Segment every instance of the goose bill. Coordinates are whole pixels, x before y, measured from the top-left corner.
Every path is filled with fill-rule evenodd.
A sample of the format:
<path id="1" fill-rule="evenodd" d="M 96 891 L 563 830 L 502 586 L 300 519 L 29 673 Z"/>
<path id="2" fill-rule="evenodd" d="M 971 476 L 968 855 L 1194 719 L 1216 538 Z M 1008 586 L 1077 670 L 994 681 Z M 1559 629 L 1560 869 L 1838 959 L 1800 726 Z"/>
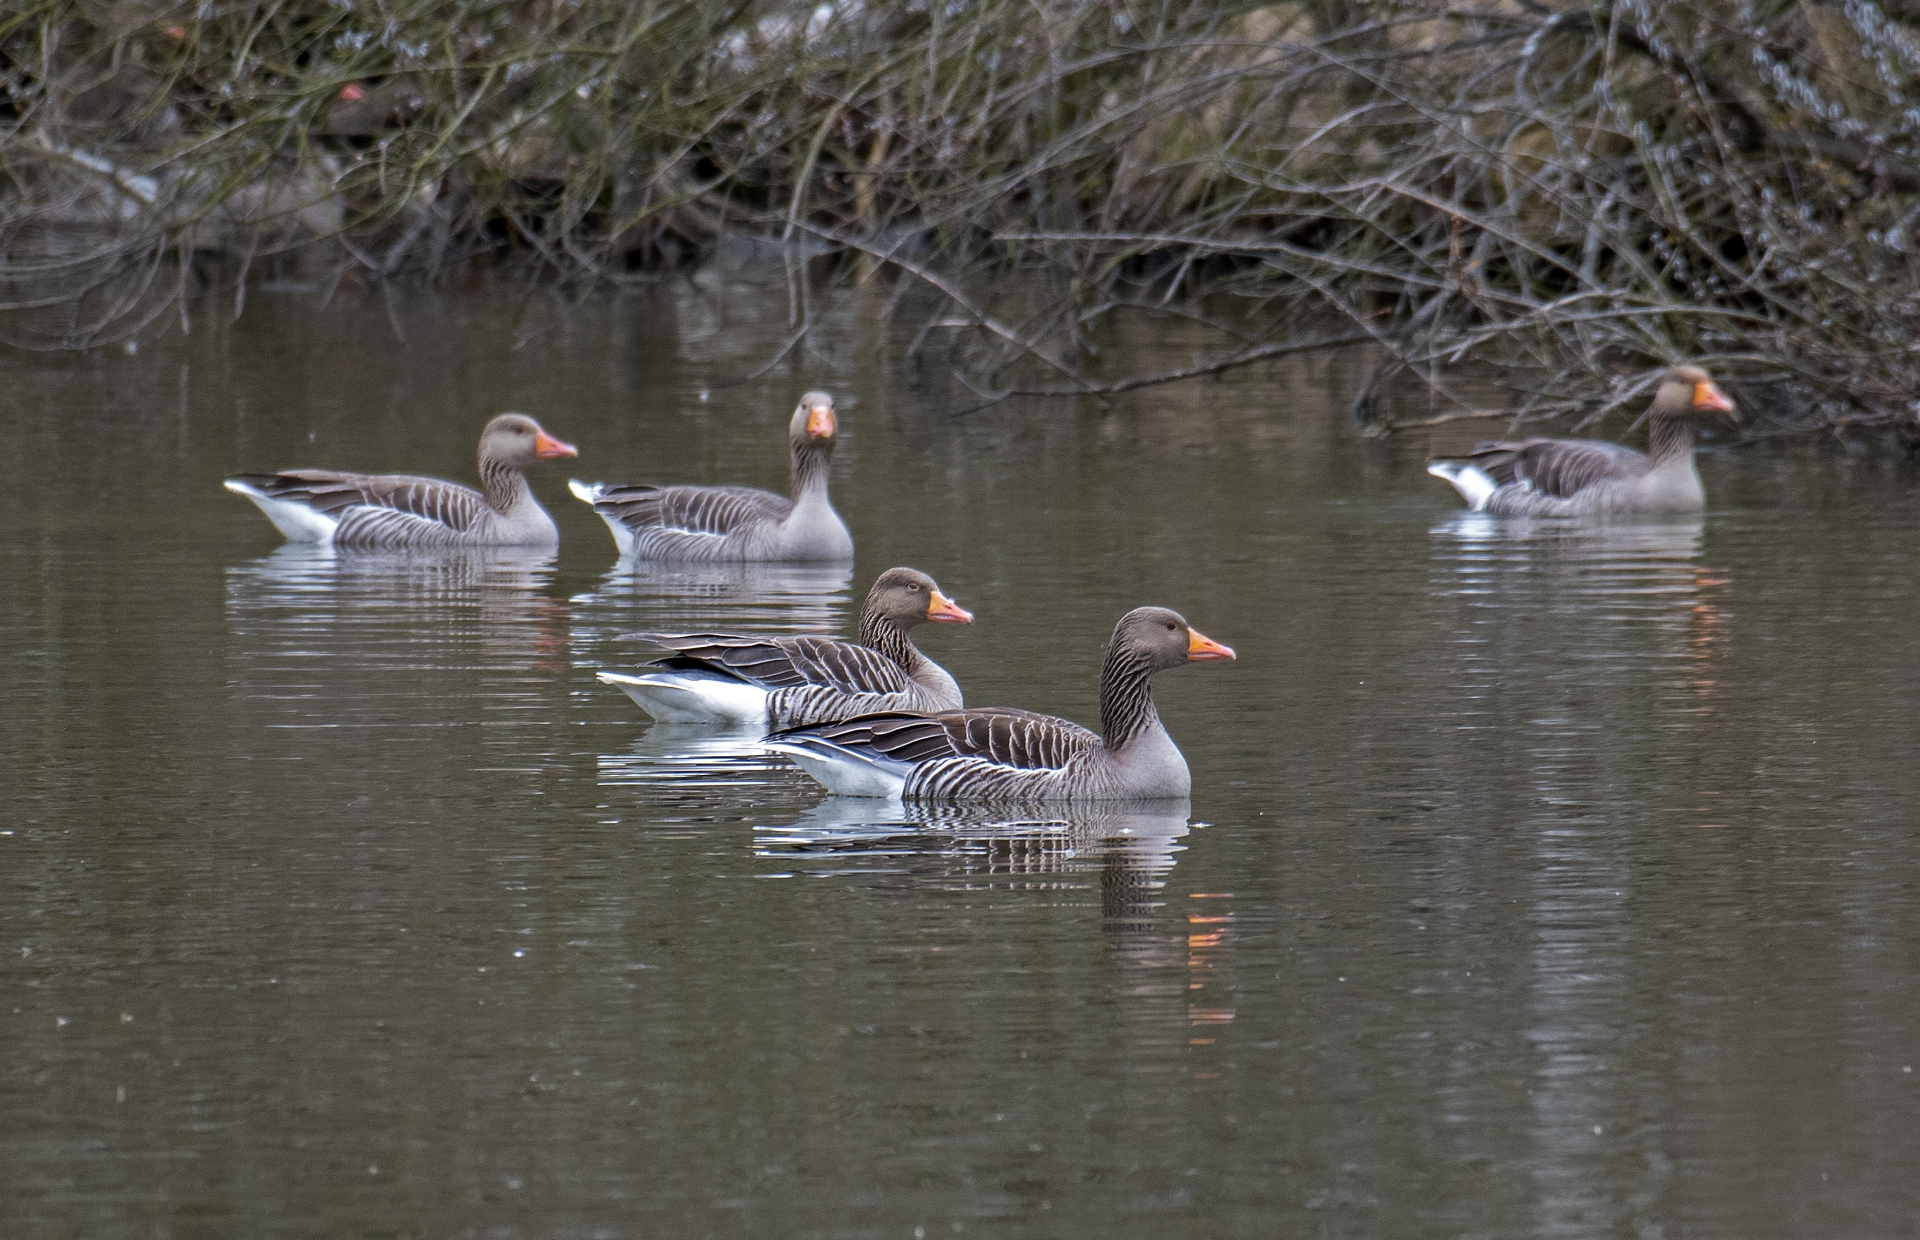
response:
<path id="1" fill-rule="evenodd" d="M 1198 631 L 1189 629 L 1190 639 L 1187 657 L 1189 661 L 1216 660 L 1232 660 L 1237 657 L 1232 649 L 1205 636 Z"/>
<path id="2" fill-rule="evenodd" d="M 974 615 L 935 589 L 932 594 L 926 614 L 928 620 L 932 621 L 954 623 L 971 623 Z"/>
<path id="3" fill-rule="evenodd" d="M 806 428 L 809 437 L 817 439 L 830 438 L 835 434 L 836 426 L 833 410 L 830 406 L 817 405 L 810 408 Z"/>
<path id="4" fill-rule="evenodd" d="M 1712 381 L 1695 384 L 1692 404 L 1695 409 L 1703 411 L 1720 412 L 1729 412 L 1733 410 L 1733 403 Z"/>
<path id="5" fill-rule="evenodd" d="M 536 434 L 534 453 L 537 458 L 550 459 L 577 457 L 578 451 L 574 446 L 551 436 L 542 431 Z"/>

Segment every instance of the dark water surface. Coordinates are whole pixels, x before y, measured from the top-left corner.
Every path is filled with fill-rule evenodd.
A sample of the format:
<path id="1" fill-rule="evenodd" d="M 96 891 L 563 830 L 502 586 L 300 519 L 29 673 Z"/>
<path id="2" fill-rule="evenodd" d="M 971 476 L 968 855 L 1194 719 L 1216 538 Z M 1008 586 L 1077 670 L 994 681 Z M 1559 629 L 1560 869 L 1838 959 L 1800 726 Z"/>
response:
<path id="1" fill-rule="evenodd" d="M 11 476 L 0 492 L 0 758 L 6 774 L 0 829 L 0 1190 L 8 1237 L 1892 1236 L 1912 1233 L 1920 1206 L 1920 838 L 1912 794 L 1920 742 L 1920 470 L 1810 450 L 1706 453 L 1704 521 L 1595 529 L 1473 520 L 1422 466 L 1428 439 L 1361 440 L 1344 417 L 1363 360 L 1327 357 L 1134 396 L 1113 408 L 1012 404 L 960 419 L 936 353 L 917 376 L 871 313 L 885 290 L 845 294 L 817 354 L 734 388 L 786 338 L 782 297 L 726 281 L 573 307 L 486 290 L 338 300 L 261 293 L 236 326 L 205 306 L 192 335 L 80 356 L 0 355 Z M 1123 609 L 1172 605 L 1242 657 L 1163 675 L 1157 697 L 1195 772 L 1191 815 L 1108 812 L 1023 821 L 836 805 L 745 736 L 652 725 L 593 672 L 633 661 L 628 628 L 840 628 L 876 571 L 900 562 L 930 570 L 979 620 L 923 639 L 978 704 L 1021 705 L 1094 721 L 1099 643 Z M 337 558 L 293 548 L 218 479 L 232 470 L 316 464 L 470 476 L 480 423 L 517 407 L 581 446 L 581 478 L 783 484 L 785 418 L 807 386 L 839 395 L 844 433 L 834 492 L 860 547 L 854 571 L 627 571 L 558 468 L 534 476 L 564 533 L 559 557 Z M 1186 342 L 1163 334 L 1133 343 L 1178 359 Z"/>

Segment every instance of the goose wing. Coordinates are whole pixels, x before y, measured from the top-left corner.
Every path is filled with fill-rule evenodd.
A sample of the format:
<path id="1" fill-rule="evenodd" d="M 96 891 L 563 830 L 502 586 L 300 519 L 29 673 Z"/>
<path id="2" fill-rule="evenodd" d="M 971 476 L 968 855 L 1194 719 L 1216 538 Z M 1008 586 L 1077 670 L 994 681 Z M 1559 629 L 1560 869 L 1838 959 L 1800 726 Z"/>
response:
<path id="1" fill-rule="evenodd" d="M 725 535 L 748 525 L 784 521 L 793 507 L 790 499 L 761 489 L 729 486 L 661 486 L 630 484 L 602 486 L 592 504 L 597 512 L 617 520 L 632 529 L 669 529 L 698 534 Z"/>
<path id="2" fill-rule="evenodd" d="M 864 715 L 845 721 L 776 733 L 770 740 L 801 736 L 817 738 L 839 748 L 915 765 L 946 758 L 976 758 L 1004 767 L 1026 770 L 1062 768 L 1075 756 L 1099 745 L 1098 735 L 1065 719 L 1011 708 L 971 708 L 932 715 L 885 713 Z"/>
<path id="3" fill-rule="evenodd" d="M 826 687 L 850 694 L 885 694 L 905 691 L 908 683 L 904 670 L 891 660 L 864 646 L 840 639 L 807 635 L 777 638 L 760 638 L 718 634 L 671 634 L 641 633 L 627 635 L 653 643 L 674 652 L 652 665 L 675 670 L 715 671 L 765 688 Z"/>
<path id="4" fill-rule="evenodd" d="M 314 469 L 300 469 L 271 474 L 241 474 L 230 480 L 253 488 L 269 498 L 302 505 L 337 519 L 353 508 L 385 509 L 454 530 L 466 530 L 477 524 L 490 509 L 482 495 L 471 488 L 443 480 L 409 475 L 369 475 Z"/>
<path id="5" fill-rule="evenodd" d="M 1611 479 L 1636 477 L 1646 471 L 1649 459 L 1640 452 L 1607 441 L 1538 438 L 1522 441 L 1491 441 L 1478 444 L 1471 456 L 1472 461 L 1498 485 L 1517 484 L 1556 498 L 1569 498 L 1589 486 Z"/>

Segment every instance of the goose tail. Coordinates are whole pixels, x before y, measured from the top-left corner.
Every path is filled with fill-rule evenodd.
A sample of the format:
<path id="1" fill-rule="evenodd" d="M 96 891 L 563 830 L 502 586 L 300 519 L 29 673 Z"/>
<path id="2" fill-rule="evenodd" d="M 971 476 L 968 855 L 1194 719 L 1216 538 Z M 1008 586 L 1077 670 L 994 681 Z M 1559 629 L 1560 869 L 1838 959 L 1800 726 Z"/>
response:
<path id="1" fill-rule="evenodd" d="M 674 723 L 766 724 L 768 715 L 766 689 L 727 677 L 681 672 L 664 672 L 633 675 L 603 671 L 597 674 L 600 681 L 618 687 L 656 721 Z"/>
<path id="2" fill-rule="evenodd" d="M 1497 488 L 1493 479 L 1477 466 L 1468 462 L 1450 461 L 1438 461 L 1429 465 L 1427 473 L 1446 480 L 1456 488 L 1472 511 L 1484 511 Z"/>
<path id="3" fill-rule="evenodd" d="M 767 750 L 787 757 L 834 795 L 859 797 L 899 799 L 913 767 L 908 763 L 836 744 L 823 738 L 802 733 L 788 733 L 764 743 Z"/>
<path id="4" fill-rule="evenodd" d="M 339 523 L 336 519 L 299 502 L 276 498 L 238 478 L 231 478 L 224 482 L 225 488 L 252 501 L 291 543 L 331 544 Z"/>
<path id="5" fill-rule="evenodd" d="M 608 527 L 616 544 L 619 554 L 623 556 L 630 554 L 634 546 L 634 534 L 620 519 L 597 507 L 607 490 L 606 483 L 587 483 L 574 479 L 568 481 L 568 488 L 576 498 L 594 508 Z"/>

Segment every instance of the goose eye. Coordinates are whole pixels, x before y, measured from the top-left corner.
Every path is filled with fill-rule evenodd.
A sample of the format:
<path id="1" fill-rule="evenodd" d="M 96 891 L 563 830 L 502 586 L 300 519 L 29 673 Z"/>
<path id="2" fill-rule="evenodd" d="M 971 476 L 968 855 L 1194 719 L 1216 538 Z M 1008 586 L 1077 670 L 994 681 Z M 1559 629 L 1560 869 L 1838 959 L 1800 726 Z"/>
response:
<path id="1" fill-rule="evenodd" d="M 1177 631 L 1177 625 L 1169 621 L 1166 626 L 1167 631 L 1172 632 Z"/>

